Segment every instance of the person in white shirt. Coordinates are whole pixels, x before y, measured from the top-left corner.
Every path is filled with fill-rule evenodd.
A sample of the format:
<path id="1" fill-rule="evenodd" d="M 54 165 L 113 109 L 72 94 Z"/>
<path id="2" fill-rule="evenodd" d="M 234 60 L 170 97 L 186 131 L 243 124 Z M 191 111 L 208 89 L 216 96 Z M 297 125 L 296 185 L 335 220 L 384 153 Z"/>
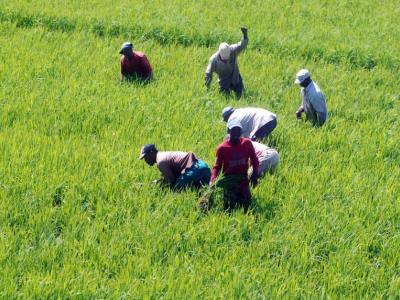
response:
<path id="1" fill-rule="evenodd" d="M 312 80 L 310 72 L 306 69 L 301 69 L 296 75 L 295 85 L 296 84 L 300 85 L 301 91 L 302 104 L 296 112 L 296 117 L 300 122 L 302 119 L 302 113 L 304 112 L 307 119 L 315 125 L 323 125 L 326 120 L 328 115 L 327 111 L 326 100 L 324 95 L 317 84 Z"/>
<path id="2" fill-rule="evenodd" d="M 227 122 L 233 120 L 237 120 L 241 123 L 242 127 L 242 137 L 249 138 L 254 141 L 260 141 L 265 138 L 274 130 L 277 125 L 277 120 L 275 114 L 265 109 L 259 108 L 247 107 L 249 108 L 240 108 L 236 109 L 230 106 L 224 108 L 222 112 L 223 121 Z"/>
<path id="3" fill-rule="evenodd" d="M 263 175 L 268 172 L 272 172 L 271 173 L 275 171 L 279 163 L 279 156 L 278 152 L 274 149 L 267 146 L 263 144 L 256 142 L 253 141 L 252 143 L 255 150 L 256 155 L 259 161 L 259 165 L 257 177 L 259 178 L 263 176 Z M 249 176 L 252 174 L 252 170 L 249 170 Z"/>

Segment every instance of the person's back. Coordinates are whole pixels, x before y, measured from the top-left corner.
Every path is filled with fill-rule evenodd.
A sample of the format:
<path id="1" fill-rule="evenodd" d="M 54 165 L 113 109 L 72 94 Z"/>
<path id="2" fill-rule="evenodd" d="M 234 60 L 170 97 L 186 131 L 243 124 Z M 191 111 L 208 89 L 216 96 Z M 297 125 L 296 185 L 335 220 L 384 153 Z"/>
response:
<path id="1" fill-rule="evenodd" d="M 229 120 L 234 119 L 238 120 L 243 126 L 242 132 L 242 136 L 250 138 L 255 135 L 256 131 L 266 124 L 276 119 L 276 115 L 273 113 L 265 109 L 259 108 L 247 107 L 249 108 L 239 108 L 234 111 L 229 118 Z"/>
<path id="2" fill-rule="evenodd" d="M 144 79 L 148 77 L 152 71 L 152 69 L 147 59 L 147 58 L 143 52 L 135 51 L 133 51 L 133 54 L 131 58 L 129 58 L 123 55 L 121 57 L 121 74 L 125 76 L 131 76 L 136 75 Z"/>
<path id="3" fill-rule="evenodd" d="M 301 93 L 303 100 L 303 107 L 308 119 L 315 121 L 316 117 L 315 112 L 320 114 L 320 119 L 325 121 L 327 117 L 327 110 L 325 97 L 317 84 L 313 81 L 306 87 L 301 89 Z"/>
<path id="4" fill-rule="evenodd" d="M 232 144 L 227 140 L 220 144 L 217 148 L 217 157 L 221 158 L 221 160 L 217 162 L 217 168 L 221 169 L 224 176 L 235 175 L 242 175 L 247 176 L 247 172 L 249 165 L 249 160 L 251 156 L 252 147 L 250 139 L 245 138 L 241 138 L 239 144 Z"/>
<path id="5" fill-rule="evenodd" d="M 158 151 L 156 159 L 156 164 L 160 171 L 168 181 L 172 183 L 176 181 L 176 180 L 186 169 L 191 167 L 197 160 L 197 158 L 194 153 L 190 152 L 174 151 Z"/>
<path id="6" fill-rule="evenodd" d="M 258 175 L 261 176 L 267 171 L 271 171 L 271 172 L 275 170 L 279 163 L 279 156 L 278 152 L 274 149 L 269 147 L 266 145 L 256 142 L 252 142 L 258 161 L 259 159 L 259 164 Z"/>

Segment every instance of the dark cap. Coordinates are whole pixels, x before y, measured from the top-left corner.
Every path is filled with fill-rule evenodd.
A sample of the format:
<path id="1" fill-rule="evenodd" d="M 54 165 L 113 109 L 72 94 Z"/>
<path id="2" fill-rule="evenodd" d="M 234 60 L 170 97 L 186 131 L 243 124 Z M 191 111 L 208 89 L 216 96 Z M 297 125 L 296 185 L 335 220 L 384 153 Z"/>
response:
<path id="1" fill-rule="evenodd" d="M 157 150 L 154 144 L 147 144 L 142 147 L 140 157 L 139 155 L 139 160 L 144 158 L 147 154 L 149 154 L 153 152 L 157 152 Z"/>

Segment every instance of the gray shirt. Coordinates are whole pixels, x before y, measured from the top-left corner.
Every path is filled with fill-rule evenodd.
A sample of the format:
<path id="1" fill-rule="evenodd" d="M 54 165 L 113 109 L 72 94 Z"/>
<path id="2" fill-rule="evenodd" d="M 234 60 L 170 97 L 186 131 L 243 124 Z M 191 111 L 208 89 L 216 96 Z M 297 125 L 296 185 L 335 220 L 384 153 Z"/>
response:
<path id="1" fill-rule="evenodd" d="M 305 113 L 308 119 L 313 122 L 318 122 L 319 124 L 323 124 L 327 117 L 327 110 L 325 97 L 324 95 L 316 83 L 313 81 L 305 88 L 301 89 L 302 104 Z"/>
<path id="2" fill-rule="evenodd" d="M 226 61 L 222 61 L 219 55 L 218 51 L 212 55 L 209 61 L 205 74 L 206 81 L 207 83 L 211 82 L 213 72 L 216 72 L 218 75 L 218 81 L 221 88 L 225 89 L 229 89 L 232 85 L 234 86 L 238 84 L 240 80 L 240 75 L 239 68 L 237 62 L 237 58 L 238 54 L 246 48 L 248 43 L 248 39 L 242 38 L 240 42 L 229 46 L 231 51 L 230 58 Z"/>

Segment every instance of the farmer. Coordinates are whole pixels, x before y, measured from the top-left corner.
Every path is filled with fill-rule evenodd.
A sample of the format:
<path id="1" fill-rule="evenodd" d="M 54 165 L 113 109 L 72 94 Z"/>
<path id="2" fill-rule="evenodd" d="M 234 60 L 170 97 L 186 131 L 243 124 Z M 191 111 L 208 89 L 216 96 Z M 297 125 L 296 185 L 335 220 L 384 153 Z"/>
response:
<path id="1" fill-rule="evenodd" d="M 232 120 L 237 120 L 241 123 L 242 129 L 242 136 L 249 138 L 254 141 L 260 141 L 267 136 L 274 130 L 277 125 L 277 120 L 275 114 L 267 110 L 259 108 L 240 108 L 236 109 L 230 106 L 224 108 L 222 112 L 223 121 L 228 122 Z"/>
<path id="2" fill-rule="evenodd" d="M 277 167 L 279 163 L 279 156 L 278 152 L 274 149 L 267 146 L 263 144 L 256 142 L 253 141 L 252 143 L 255 150 L 256 155 L 259 162 L 259 166 L 257 174 L 259 178 L 263 176 L 266 172 L 273 172 Z M 252 174 L 252 170 L 250 170 L 249 172 L 250 176 Z"/>
<path id="3" fill-rule="evenodd" d="M 180 189 L 191 186 L 195 187 L 199 187 L 203 185 L 207 185 L 210 179 L 211 171 L 207 164 L 203 161 L 197 158 L 195 154 L 191 152 L 164 152 L 158 151 L 154 144 L 147 144 L 141 149 L 141 153 L 139 159 L 144 159 L 147 164 L 151 166 L 156 164 L 163 177 L 159 182 L 160 183 L 168 185 L 174 189 Z"/>
<path id="4" fill-rule="evenodd" d="M 213 72 L 217 72 L 220 91 L 229 94 L 232 89 L 235 93 L 238 99 L 241 97 L 244 87 L 241 75 L 240 74 L 237 59 L 238 54 L 245 49 L 248 43 L 247 27 L 242 27 L 241 30 L 243 34 L 243 37 L 239 43 L 230 45 L 225 42 L 219 45 L 219 50 L 210 57 L 209 63 L 205 72 L 205 84 L 207 88 L 210 86 L 212 79 Z"/>
<path id="5" fill-rule="evenodd" d="M 306 69 L 302 69 L 297 73 L 295 83 L 301 86 L 301 90 L 302 104 L 296 112 L 296 116 L 298 121 L 302 121 L 302 113 L 305 112 L 306 117 L 312 124 L 317 125 L 323 125 L 327 118 L 327 110 L 325 97 L 324 95 L 316 83 L 311 79 L 309 71 Z"/>
<path id="6" fill-rule="evenodd" d="M 249 162 L 250 160 L 254 172 L 250 179 L 252 185 L 256 185 L 259 163 L 255 153 L 254 147 L 249 139 L 241 137 L 242 125 L 238 120 L 233 120 L 228 123 L 228 138 L 222 144 L 218 145 L 216 152 L 216 161 L 212 171 L 210 183 L 211 188 L 215 184 L 223 188 L 224 192 L 224 209 L 230 211 L 238 206 L 243 206 L 246 213 L 251 201 L 251 197 L 248 174 Z M 216 178 L 222 170 L 223 178 L 216 183 Z"/>
<path id="7" fill-rule="evenodd" d="M 119 54 L 122 54 L 120 61 L 121 67 L 121 80 L 127 80 L 136 78 L 143 81 L 143 82 L 147 82 L 151 80 L 153 76 L 152 68 L 147 58 L 143 52 L 133 51 L 133 44 L 129 42 L 126 42 L 122 44 Z"/>

